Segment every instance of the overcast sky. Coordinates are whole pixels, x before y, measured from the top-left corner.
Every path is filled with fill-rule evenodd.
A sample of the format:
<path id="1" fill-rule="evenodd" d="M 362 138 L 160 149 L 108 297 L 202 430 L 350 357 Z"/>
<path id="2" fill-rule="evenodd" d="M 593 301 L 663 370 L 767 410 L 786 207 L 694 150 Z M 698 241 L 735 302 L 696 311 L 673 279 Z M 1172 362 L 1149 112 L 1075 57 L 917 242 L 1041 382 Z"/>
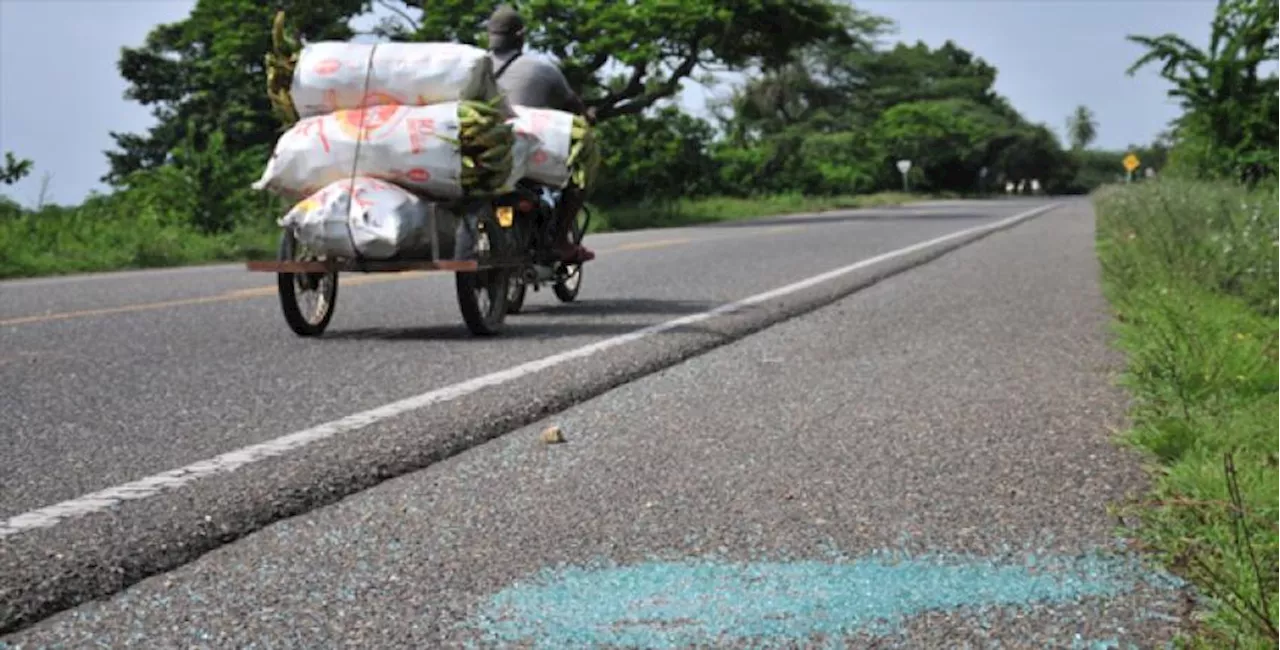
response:
<path id="1" fill-rule="evenodd" d="M 1124 40 L 1125 34 L 1177 33 L 1200 45 L 1207 42 L 1214 0 L 868 0 L 855 5 L 898 22 L 897 39 L 938 45 L 949 38 L 988 61 L 999 70 L 996 86 L 1029 120 L 1046 123 L 1061 134 L 1065 118 L 1078 103 L 1092 107 L 1100 123 L 1098 146 L 1113 148 L 1150 141 L 1179 111 L 1165 96 L 1167 86 L 1151 68 L 1130 79 L 1123 71 L 1142 53 L 1139 47 Z M 36 174 L 6 192 L 23 203 L 33 203 L 39 191 L 41 174 L 49 173 L 51 199 L 60 203 L 78 203 L 91 189 L 105 189 L 97 180 L 107 171 L 104 150 L 111 147 L 110 131 L 143 131 L 152 123 L 147 109 L 122 98 L 125 85 L 115 69 L 120 47 L 140 45 L 152 26 L 185 18 L 194 0 L 0 0 L 0 149 L 36 161 Z M 695 89 L 685 94 L 684 103 L 697 110 L 707 94 Z"/>

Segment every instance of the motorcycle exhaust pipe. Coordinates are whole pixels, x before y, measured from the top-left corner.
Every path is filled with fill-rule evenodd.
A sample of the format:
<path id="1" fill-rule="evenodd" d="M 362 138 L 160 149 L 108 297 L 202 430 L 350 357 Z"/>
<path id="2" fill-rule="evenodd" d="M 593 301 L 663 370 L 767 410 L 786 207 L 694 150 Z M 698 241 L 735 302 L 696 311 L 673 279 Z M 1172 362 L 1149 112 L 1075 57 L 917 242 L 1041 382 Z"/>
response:
<path id="1" fill-rule="evenodd" d="M 552 267 L 540 265 L 534 265 L 523 270 L 522 277 L 527 284 L 534 284 L 551 281 L 554 277 L 554 272 Z"/>

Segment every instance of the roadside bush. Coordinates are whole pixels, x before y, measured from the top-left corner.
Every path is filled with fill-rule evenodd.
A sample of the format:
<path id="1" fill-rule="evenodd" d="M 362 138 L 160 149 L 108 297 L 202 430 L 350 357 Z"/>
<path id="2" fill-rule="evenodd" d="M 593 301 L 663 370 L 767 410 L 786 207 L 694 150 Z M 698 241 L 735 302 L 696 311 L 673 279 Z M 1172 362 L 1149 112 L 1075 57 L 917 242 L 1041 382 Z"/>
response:
<path id="1" fill-rule="evenodd" d="M 274 221 L 269 215 L 262 215 L 256 223 L 247 220 L 230 231 L 212 234 L 204 232 L 189 224 L 182 211 L 186 206 L 165 201 L 164 197 L 135 189 L 90 198 L 77 207 L 45 206 L 38 210 L 22 210 L 12 206 L 0 208 L 0 278 L 36 276 L 133 268 L 159 267 L 234 259 L 273 251 Z"/>
<path id="2" fill-rule="evenodd" d="M 1277 198 L 1275 185 L 1259 189 L 1184 180 L 1165 180 L 1112 189 L 1097 197 L 1098 248 L 1106 290 L 1117 316 L 1117 342 L 1129 358 L 1124 380 L 1134 399 L 1127 441 L 1158 460 L 1152 497 L 1139 511 L 1143 523 L 1139 539 L 1190 580 L 1210 599 L 1210 610 L 1196 641 L 1207 647 L 1275 648 L 1277 633 L 1278 476 L 1277 469 L 1277 335 Z"/>
<path id="3" fill-rule="evenodd" d="M 1262 315 L 1276 315 L 1277 304 L 1277 243 L 1280 239 L 1277 223 L 1277 184 L 1252 190 L 1233 185 L 1202 181 L 1178 180 L 1143 183 L 1112 193 L 1099 208 L 1100 256 L 1111 280 L 1122 287 L 1138 287 L 1146 283 L 1178 284 L 1236 297 Z"/>

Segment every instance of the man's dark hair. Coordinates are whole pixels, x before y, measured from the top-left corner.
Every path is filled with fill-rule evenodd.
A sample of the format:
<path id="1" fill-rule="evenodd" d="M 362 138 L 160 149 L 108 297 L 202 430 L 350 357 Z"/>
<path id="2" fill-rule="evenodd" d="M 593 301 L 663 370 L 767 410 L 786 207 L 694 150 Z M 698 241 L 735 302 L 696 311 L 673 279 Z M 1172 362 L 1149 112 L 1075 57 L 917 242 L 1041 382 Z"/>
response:
<path id="1" fill-rule="evenodd" d="M 490 17 L 487 24 L 487 30 L 489 37 L 490 49 L 499 52 L 520 48 L 523 44 L 525 24 L 519 13 L 512 6 L 504 4 L 497 7 Z"/>

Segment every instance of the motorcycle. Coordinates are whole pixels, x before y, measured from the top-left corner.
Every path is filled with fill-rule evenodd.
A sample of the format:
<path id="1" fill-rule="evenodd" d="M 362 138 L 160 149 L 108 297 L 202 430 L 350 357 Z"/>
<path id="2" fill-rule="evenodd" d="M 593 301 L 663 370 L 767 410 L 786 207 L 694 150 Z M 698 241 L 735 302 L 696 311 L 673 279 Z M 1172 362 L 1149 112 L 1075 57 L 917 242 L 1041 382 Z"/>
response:
<path id="1" fill-rule="evenodd" d="M 529 288 L 536 292 L 549 285 L 558 300 L 568 303 L 576 300 L 581 287 L 583 268 L 581 262 L 562 262 L 553 251 L 555 242 L 555 217 L 559 194 L 547 187 L 530 181 L 521 181 L 511 193 L 473 205 L 459 223 L 456 238 L 455 259 L 476 259 L 483 270 L 456 274 L 459 305 L 468 328 L 477 335 L 490 335 L 499 332 L 507 315 L 521 313 Z M 569 230 L 570 243 L 580 245 L 590 224 L 590 210 L 584 205 Z"/>

